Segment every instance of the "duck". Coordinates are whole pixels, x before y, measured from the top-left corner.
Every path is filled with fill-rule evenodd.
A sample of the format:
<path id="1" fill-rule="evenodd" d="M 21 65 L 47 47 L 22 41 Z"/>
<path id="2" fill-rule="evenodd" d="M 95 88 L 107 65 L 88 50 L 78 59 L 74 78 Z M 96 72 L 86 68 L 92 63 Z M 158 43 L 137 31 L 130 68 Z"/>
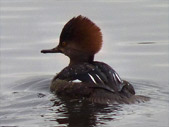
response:
<path id="1" fill-rule="evenodd" d="M 58 46 L 54 48 L 50 49 L 45 49 L 40 52 L 43 53 L 61 53 L 69 57 L 70 61 L 67 67 L 63 69 L 52 79 L 50 89 L 55 95 L 71 98 L 86 100 L 93 103 L 104 104 L 109 104 L 122 103 L 129 104 L 137 102 L 144 102 L 149 100 L 149 98 L 145 96 L 139 95 L 135 95 L 135 90 L 132 84 L 127 81 L 122 79 L 114 69 L 106 63 L 94 60 L 95 54 L 99 52 L 102 46 L 102 42 L 103 42 L 101 29 L 93 22 L 88 18 L 84 16 L 80 15 L 76 17 L 74 17 L 67 22 L 64 26 L 61 32 Z"/>

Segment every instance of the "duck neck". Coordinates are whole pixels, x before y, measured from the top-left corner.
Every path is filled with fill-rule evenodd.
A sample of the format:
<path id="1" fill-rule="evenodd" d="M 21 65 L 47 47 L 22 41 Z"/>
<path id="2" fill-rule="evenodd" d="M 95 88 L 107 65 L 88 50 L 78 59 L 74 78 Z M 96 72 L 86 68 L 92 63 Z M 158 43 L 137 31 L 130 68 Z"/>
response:
<path id="1" fill-rule="evenodd" d="M 70 66 L 83 63 L 85 62 L 90 63 L 92 63 L 94 59 L 94 55 L 78 54 L 80 55 L 77 54 L 78 56 L 70 58 L 70 61 L 69 66 Z"/>

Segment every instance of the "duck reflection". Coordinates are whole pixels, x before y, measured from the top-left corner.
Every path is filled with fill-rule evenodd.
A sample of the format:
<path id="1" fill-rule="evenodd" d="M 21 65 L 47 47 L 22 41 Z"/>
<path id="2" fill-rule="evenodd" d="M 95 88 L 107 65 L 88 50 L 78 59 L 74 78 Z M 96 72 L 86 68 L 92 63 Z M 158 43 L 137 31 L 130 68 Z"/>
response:
<path id="1" fill-rule="evenodd" d="M 120 106 L 116 104 L 112 105 L 105 105 L 90 103 L 89 102 L 85 100 L 73 99 L 63 97 L 59 97 L 60 101 L 56 100 L 54 102 L 53 107 L 62 105 L 63 106 L 55 111 L 58 115 L 59 112 L 61 114 L 55 118 L 54 118 L 57 123 L 62 126 L 75 127 L 91 127 L 99 125 L 103 125 L 107 123 L 106 122 L 113 120 L 115 120 L 114 116 L 116 116 L 116 112 L 120 110 L 121 110 L 121 108 Z"/>

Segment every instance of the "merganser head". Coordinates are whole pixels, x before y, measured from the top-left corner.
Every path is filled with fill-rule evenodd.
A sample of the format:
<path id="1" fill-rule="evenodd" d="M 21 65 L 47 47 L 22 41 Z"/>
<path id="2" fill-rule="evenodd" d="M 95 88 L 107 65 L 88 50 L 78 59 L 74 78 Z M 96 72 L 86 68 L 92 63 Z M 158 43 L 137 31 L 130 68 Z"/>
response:
<path id="1" fill-rule="evenodd" d="M 81 62 L 92 62 L 94 58 L 94 54 L 98 52 L 101 48 L 102 44 L 102 34 L 100 28 L 90 20 L 87 18 L 80 15 L 71 19 L 69 22 L 67 22 L 61 32 L 59 45 L 55 48 L 47 50 L 43 50 L 40 52 L 45 53 L 62 53 L 69 57 L 70 59 L 70 64 L 73 64 Z"/>

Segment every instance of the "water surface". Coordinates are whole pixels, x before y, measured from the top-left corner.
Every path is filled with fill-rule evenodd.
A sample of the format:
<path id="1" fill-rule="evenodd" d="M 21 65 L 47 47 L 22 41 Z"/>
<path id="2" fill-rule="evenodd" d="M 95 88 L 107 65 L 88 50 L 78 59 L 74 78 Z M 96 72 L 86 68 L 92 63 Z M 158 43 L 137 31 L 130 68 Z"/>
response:
<path id="1" fill-rule="evenodd" d="M 0 58 L 1 62 L 0 67 L 0 91 L 0 126 L 39 126 L 50 127 L 54 126 L 85 127 L 89 126 L 122 127 L 130 126 L 131 127 L 168 127 L 169 123 L 169 59 L 169 19 L 168 10 L 169 6 L 167 0 L 111 0 L 107 1 L 99 0 L 82 1 L 50 0 L 46 1 L 36 0 L 37 1 L 29 0 L 0 0 Z M 86 16 L 96 23 L 102 29 L 104 43 L 101 51 L 96 55 L 95 59 L 99 61 L 103 61 L 113 67 L 123 79 L 130 81 L 136 89 L 135 93 L 151 97 L 150 102 L 128 105 L 110 105 L 106 106 L 86 103 L 75 100 L 66 100 L 52 94 L 49 89 L 50 83 L 53 76 L 67 65 L 69 60 L 66 56 L 59 54 L 53 54 L 45 55 L 40 53 L 40 49 L 51 48 L 57 45 L 59 40 L 59 35 L 65 23 L 73 17 L 80 14 Z"/>

